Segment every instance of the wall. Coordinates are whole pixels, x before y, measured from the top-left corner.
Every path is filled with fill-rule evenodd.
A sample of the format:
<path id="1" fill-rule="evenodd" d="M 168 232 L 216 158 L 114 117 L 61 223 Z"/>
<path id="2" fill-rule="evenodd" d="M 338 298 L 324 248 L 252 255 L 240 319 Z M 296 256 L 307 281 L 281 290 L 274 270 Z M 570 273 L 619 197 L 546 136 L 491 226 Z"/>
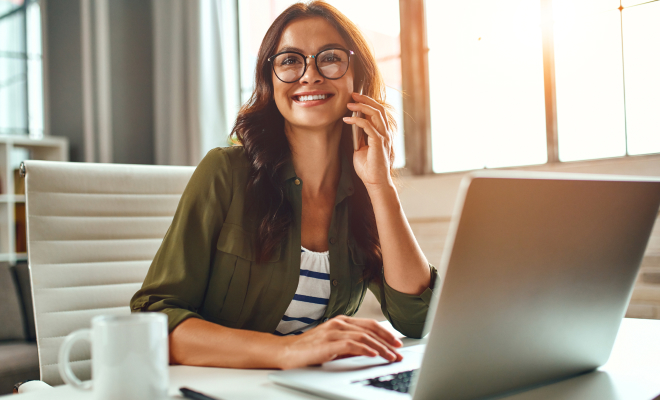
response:
<path id="1" fill-rule="evenodd" d="M 433 265 L 439 265 L 459 183 L 465 174 L 458 173 L 419 177 L 401 177 L 400 195 L 404 210 L 422 250 Z M 660 319 L 660 222 L 657 220 L 645 255 L 627 314 L 628 317 Z M 584 162 L 561 163 L 556 165 L 543 165 L 514 169 L 521 170 L 630 175 L 655 176 L 660 177 L 660 155 L 619 158 Z"/>

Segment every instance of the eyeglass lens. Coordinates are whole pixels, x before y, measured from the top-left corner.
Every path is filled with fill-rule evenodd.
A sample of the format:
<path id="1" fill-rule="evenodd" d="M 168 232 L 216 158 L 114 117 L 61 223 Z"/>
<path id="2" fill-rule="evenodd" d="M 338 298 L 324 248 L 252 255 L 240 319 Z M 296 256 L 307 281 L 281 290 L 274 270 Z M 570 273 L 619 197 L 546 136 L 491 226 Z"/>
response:
<path id="1" fill-rule="evenodd" d="M 316 58 L 316 65 L 321 75 L 329 79 L 337 79 L 341 77 L 346 73 L 349 63 L 349 55 L 347 51 L 339 49 L 329 49 L 318 54 Z M 304 74 L 306 62 L 304 57 L 296 53 L 283 53 L 278 55 L 272 60 L 275 73 L 279 79 L 285 82 L 294 82 L 302 78 Z"/>

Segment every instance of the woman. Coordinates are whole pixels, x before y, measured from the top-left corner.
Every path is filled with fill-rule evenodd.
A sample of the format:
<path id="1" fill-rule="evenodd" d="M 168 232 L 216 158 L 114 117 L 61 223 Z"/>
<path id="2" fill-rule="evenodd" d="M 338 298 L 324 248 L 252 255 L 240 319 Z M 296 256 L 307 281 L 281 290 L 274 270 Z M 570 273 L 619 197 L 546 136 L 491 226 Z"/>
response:
<path id="1" fill-rule="evenodd" d="M 356 26 L 334 8 L 322 2 L 292 5 L 275 20 L 263 40 L 258 57 L 255 92 L 239 114 L 232 134 L 243 146 L 214 149 L 201 161 L 182 196 L 176 214 L 144 282 L 131 301 L 132 311 L 161 311 L 169 316 L 171 362 L 177 364 L 247 368 L 293 368 L 322 363 L 338 357 L 357 355 L 380 356 L 392 362 L 402 358 L 396 350 L 402 343 L 373 320 L 353 318 L 369 287 L 380 300 L 384 314 L 400 332 L 416 338 L 421 335 L 436 272 L 425 259 L 404 216 L 392 179 L 391 118 L 383 100 L 384 86 L 371 52 Z M 359 151 L 352 151 L 351 126 L 360 126 L 368 137 L 368 146 L 362 141 Z M 353 93 L 363 81 L 366 95 Z M 355 110 L 363 113 L 364 118 L 350 117 Z"/>

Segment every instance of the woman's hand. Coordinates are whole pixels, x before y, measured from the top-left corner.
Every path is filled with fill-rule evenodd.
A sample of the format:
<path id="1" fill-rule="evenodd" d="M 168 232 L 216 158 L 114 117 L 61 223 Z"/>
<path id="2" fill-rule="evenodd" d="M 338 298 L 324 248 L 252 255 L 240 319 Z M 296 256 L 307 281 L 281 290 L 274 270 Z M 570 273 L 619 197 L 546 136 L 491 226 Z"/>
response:
<path id="1" fill-rule="evenodd" d="M 390 157 L 392 146 L 392 134 L 387 128 L 385 109 L 382 105 L 367 96 L 355 93 L 351 94 L 356 103 L 348 103 L 347 107 L 352 111 L 362 112 L 365 118 L 351 117 L 344 117 L 344 122 L 351 125 L 355 124 L 363 129 L 368 138 L 368 147 L 361 139 L 361 146 L 354 154 L 354 167 L 358 175 L 368 189 L 393 185 L 390 173 Z"/>
<path id="2" fill-rule="evenodd" d="M 363 356 L 374 357 L 379 355 L 390 362 L 399 361 L 403 358 L 395 349 L 402 346 L 402 342 L 374 320 L 348 317 L 344 316 L 338 316 L 298 336 L 288 336 L 282 339 L 286 340 L 280 355 L 280 368 L 285 369 L 297 368 L 319 364 L 339 358 L 351 356 Z"/>

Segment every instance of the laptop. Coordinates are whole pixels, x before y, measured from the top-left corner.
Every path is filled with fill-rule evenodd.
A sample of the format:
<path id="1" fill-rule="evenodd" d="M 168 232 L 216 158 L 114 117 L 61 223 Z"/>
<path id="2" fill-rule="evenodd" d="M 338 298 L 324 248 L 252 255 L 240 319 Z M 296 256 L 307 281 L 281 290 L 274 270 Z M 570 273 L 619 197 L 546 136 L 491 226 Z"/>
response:
<path id="1" fill-rule="evenodd" d="M 439 269 L 440 278 L 426 322 L 427 342 L 402 349 L 403 361 L 391 364 L 380 358 L 356 357 L 328 362 L 318 366 L 271 373 L 268 378 L 279 384 L 331 398 L 346 399 L 474 399 L 494 396 L 554 381 L 596 369 L 607 361 L 631 296 L 633 287 L 660 205 L 660 178 L 509 171 L 483 171 L 469 174 L 462 182 Z"/>

